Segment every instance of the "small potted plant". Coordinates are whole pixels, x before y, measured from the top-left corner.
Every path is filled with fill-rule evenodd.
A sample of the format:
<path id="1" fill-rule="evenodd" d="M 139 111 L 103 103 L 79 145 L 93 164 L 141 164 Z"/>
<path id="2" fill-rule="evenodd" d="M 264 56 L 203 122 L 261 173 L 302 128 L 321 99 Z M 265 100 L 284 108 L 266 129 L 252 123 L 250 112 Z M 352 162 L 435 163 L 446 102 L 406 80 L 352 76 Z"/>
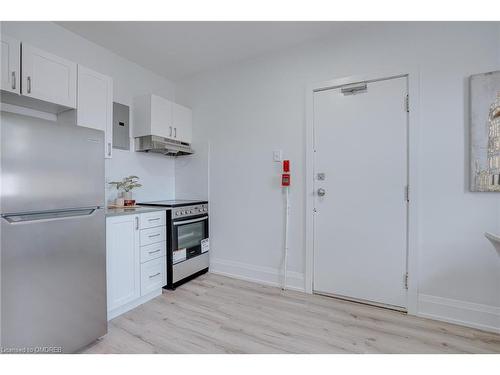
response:
<path id="1" fill-rule="evenodd" d="M 110 185 L 114 185 L 118 191 L 122 191 L 122 198 L 117 200 L 117 206 L 134 206 L 136 201 L 132 199 L 132 190 L 142 186 L 139 182 L 138 184 L 139 177 L 131 175 L 133 176 L 124 177 L 122 181 L 115 181 L 109 182 Z M 124 201 L 122 203 L 121 199 Z"/>

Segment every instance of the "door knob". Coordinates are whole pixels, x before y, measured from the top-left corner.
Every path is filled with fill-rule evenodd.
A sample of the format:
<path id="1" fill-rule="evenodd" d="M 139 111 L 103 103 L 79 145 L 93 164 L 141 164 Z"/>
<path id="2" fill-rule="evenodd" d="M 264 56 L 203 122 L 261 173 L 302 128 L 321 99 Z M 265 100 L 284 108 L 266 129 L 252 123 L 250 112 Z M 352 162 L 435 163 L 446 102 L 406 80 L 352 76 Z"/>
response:
<path id="1" fill-rule="evenodd" d="M 322 188 L 319 188 L 317 191 L 318 196 L 322 197 L 325 196 L 326 192 L 326 190 Z"/>

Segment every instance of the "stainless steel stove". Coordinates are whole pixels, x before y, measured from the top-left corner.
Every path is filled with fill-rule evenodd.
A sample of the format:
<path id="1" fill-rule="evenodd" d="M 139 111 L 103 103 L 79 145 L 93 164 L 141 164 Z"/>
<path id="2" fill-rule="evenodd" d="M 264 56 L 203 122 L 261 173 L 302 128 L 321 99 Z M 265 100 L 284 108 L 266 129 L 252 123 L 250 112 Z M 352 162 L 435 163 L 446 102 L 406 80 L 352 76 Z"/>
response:
<path id="1" fill-rule="evenodd" d="M 170 208 L 186 206 L 190 206 L 198 204 L 208 204 L 208 201 L 198 200 L 190 200 L 174 199 L 172 200 L 164 200 L 154 201 L 139 203 L 140 205 L 155 206 L 168 207 Z"/>
<path id="2" fill-rule="evenodd" d="M 170 208 L 167 212 L 167 284 L 164 288 L 174 289 L 178 286 L 208 271 L 209 267 L 209 213 L 207 201 L 191 200 L 166 200 L 162 201 L 144 202 L 139 205 Z"/>

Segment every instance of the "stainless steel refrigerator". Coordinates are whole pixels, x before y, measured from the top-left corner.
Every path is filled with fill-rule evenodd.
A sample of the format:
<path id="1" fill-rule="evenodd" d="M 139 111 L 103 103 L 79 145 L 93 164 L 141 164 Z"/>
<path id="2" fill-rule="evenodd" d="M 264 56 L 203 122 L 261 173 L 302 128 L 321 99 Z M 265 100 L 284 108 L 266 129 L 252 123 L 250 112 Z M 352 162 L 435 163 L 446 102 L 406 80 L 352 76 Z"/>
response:
<path id="1" fill-rule="evenodd" d="M 75 126 L 63 126 L 53 122 L 5 112 L 1 112 L 0 122 L 1 132 L 1 234 L 1 346 L 4 352 L 74 352 L 107 333 L 105 230 L 104 199 L 104 132 Z"/>

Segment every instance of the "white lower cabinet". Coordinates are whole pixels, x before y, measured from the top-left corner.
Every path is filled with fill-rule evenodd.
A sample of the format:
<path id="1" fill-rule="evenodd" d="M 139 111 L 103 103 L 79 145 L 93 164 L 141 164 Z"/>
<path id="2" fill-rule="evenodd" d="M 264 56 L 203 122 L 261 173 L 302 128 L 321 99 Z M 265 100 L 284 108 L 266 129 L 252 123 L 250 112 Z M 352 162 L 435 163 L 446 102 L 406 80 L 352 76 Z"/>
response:
<path id="1" fill-rule="evenodd" d="M 107 218 L 106 238 L 107 248 L 107 286 L 108 320 L 113 318 L 161 294 L 162 288 L 166 283 L 166 240 L 165 211 L 154 212 L 161 220 L 154 221 L 161 225 L 142 229 L 140 224 L 149 223 L 147 219 L 151 218 L 151 213 L 133 215 L 113 216 Z M 141 247 L 141 238 L 147 238 L 146 243 Z"/>
<path id="2" fill-rule="evenodd" d="M 107 217 L 106 239 L 107 267 L 107 292 L 108 312 L 120 307 L 140 297 L 140 263 L 139 230 L 137 224 L 138 217 L 134 215 Z"/>

